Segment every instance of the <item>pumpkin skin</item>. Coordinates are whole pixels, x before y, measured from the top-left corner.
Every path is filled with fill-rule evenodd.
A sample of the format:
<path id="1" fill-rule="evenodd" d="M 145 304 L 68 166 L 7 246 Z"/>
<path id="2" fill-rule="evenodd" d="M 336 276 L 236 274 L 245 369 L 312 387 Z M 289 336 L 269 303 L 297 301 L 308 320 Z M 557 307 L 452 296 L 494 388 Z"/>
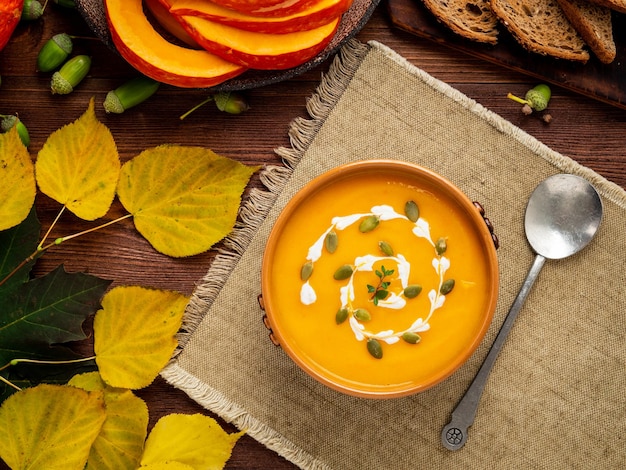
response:
<path id="1" fill-rule="evenodd" d="M 249 31 L 272 34 L 283 34 L 314 29 L 328 23 L 330 19 L 335 18 L 342 14 L 350 7 L 352 0 L 317 0 L 313 5 L 307 6 L 301 10 L 290 13 L 283 16 L 265 17 L 241 13 L 206 0 L 160 0 L 171 5 L 169 11 L 175 16 L 196 16 L 225 25 Z"/>
<path id="2" fill-rule="evenodd" d="M 157 32 L 144 14 L 141 0 L 105 0 L 104 5 L 109 28 L 114 45 L 125 60 L 143 74 L 160 82 L 183 88 L 208 88 L 219 84 L 244 72 L 246 67 L 228 61 L 206 51 L 187 48 L 170 43 Z"/>
<path id="3" fill-rule="evenodd" d="M 2 50 L 7 44 L 20 20 L 23 7 L 23 0 L 3 0 L 0 4 L 0 50 Z"/>
<path id="4" fill-rule="evenodd" d="M 282 34 L 269 34 L 247 31 L 213 22 L 199 17 L 186 15 L 180 17 L 183 25 L 188 32 L 203 48 L 227 60 L 232 61 L 253 69 L 270 70 L 279 70 L 292 68 L 306 62 L 323 50 L 333 37 L 338 27 L 340 18 L 336 17 L 326 24 L 313 30 Z"/>

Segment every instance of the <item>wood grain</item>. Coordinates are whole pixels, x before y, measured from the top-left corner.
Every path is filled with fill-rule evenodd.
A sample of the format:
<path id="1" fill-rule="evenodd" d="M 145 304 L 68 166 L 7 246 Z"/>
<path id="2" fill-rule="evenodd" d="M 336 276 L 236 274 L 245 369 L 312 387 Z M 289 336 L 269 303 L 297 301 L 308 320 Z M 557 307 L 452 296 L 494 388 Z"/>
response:
<path id="1" fill-rule="evenodd" d="M 316 88 L 328 62 L 287 81 L 248 91 L 251 110 L 239 116 L 222 114 L 210 103 L 181 122 L 177 117 L 207 96 L 204 90 L 183 90 L 165 86 L 147 102 L 123 115 L 106 115 L 100 105 L 106 94 L 135 72 L 112 50 L 93 39 L 76 39 L 76 52 L 83 51 L 93 56 L 93 67 L 87 79 L 69 96 L 52 96 L 49 90 L 49 76 L 35 71 L 36 55 L 43 42 L 54 34 L 64 31 L 79 36 L 90 37 L 91 33 L 78 13 L 61 9 L 50 2 L 43 18 L 35 23 L 21 24 L 9 44 L 0 54 L 0 114 L 18 113 L 29 128 L 32 140 L 30 150 L 34 159 L 50 133 L 75 119 L 84 112 L 91 97 L 95 99 L 97 117 L 111 129 L 123 162 L 147 148 L 164 143 L 175 143 L 205 146 L 225 156 L 253 165 L 280 164 L 274 148 L 289 145 L 288 128 L 293 118 L 306 116 L 306 101 Z M 523 116 L 517 104 L 506 98 L 507 92 L 523 93 L 536 82 L 529 76 L 405 32 L 394 26 L 383 2 L 357 37 L 362 41 L 375 40 L 384 43 L 433 76 L 448 83 L 558 151 L 590 167 L 626 189 L 626 111 L 555 85 L 550 108 L 554 120 L 548 126 L 535 116 Z M 156 253 L 134 229 L 132 222 L 126 221 L 93 234 L 68 242 L 49 252 L 37 263 L 33 274 L 42 275 L 63 262 L 69 271 L 85 271 L 114 281 L 112 285 L 131 284 L 172 289 L 191 294 L 197 281 L 206 273 L 215 255 L 215 250 L 186 259 L 171 259 Z M 150 411 L 150 427 L 163 415 L 174 412 L 211 414 L 181 392 L 159 379 L 138 394 L 147 401 Z M 288 469 L 296 466 L 245 436 L 235 447 L 228 469 Z M 46 230 L 59 210 L 58 204 L 41 194 L 36 201 L 39 218 Z M 74 233 L 92 225 L 65 213 L 52 235 L 59 236 Z M 121 206 L 115 202 L 108 220 L 123 213 Z M 261 187 L 256 175 L 250 187 Z"/>

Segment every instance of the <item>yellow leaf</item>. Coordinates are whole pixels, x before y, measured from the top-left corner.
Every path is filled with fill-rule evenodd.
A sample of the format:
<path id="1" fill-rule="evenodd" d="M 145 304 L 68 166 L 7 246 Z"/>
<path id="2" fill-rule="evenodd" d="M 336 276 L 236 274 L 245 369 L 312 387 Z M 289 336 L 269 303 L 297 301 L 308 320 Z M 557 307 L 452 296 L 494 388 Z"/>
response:
<path id="1" fill-rule="evenodd" d="M 128 212 L 133 215 L 136 228 L 152 245 L 157 251 L 173 257 L 191 256 L 206 251 L 231 232 L 235 223 L 243 191 L 252 174 L 256 171 L 258 167 L 250 167 L 220 156 L 205 148 L 170 145 L 163 145 L 158 147 L 146 150 L 123 165 L 117 190 L 119 199 Z"/>
<path id="2" fill-rule="evenodd" d="M 96 356 L 96 362 L 103 380 L 110 386 L 134 389 L 146 387 L 151 383 L 170 358 L 177 344 L 175 336 L 181 326 L 183 316 L 189 297 L 177 292 L 151 289 L 135 286 L 121 286 L 111 290 L 102 298 L 102 309 L 97 312 L 94 321 L 94 349 Z"/>
<path id="3" fill-rule="evenodd" d="M 0 135 L 0 192 L 0 231 L 16 226 L 24 220 L 28 215 L 35 199 L 36 189 L 33 163 L 26 147 L 22 144 L 15 125 L 8 132 Z"/>
<path id="4" fill-rule="evenodd" d="M 102 392 L 89 392 L 70 386 L 42 384 L 32 388 L 28 388 L 14 394 L 5 400 L 0 408 L 0 457 L 13 469 L 82 470 L 87 460 L 91 446 L 99 432 L 106 417 Z"/>
<path id="5" fill-rule="evenodd" d="M 174 461 L 186 464 L 197 470 L 222 469 L 230 457 L 233 447 L 244 432 L 227 434 L 213 418 L 199 414 L 188 415 L 178 414 L 170 414 L 159 419 L 148 437 L 141 462 L 142 466 Z"/>
<path id="6" fill-rule="evenodd" d="M 104 398 L 107 417 L 98 436 L 92 446 L 87 465 L 86 470 L 133 470 L 138 467 L 147 433 L 149 415 L 146 403 L 140 398 L 134 395 L 130 390 L 110 387 L 103 382 L 98 372 L 92 372 L 74 376 L 68 384 L 90 391 L 98 390 L 104 392 Z"/>
<path id="7" fill-rule="evenodd" d="M 85 113 L 75 121 L 52 133 L 38 154 L 35 166 L 37 182 L 42 192 L 65 206 L 77 216 L 85 220 L 94 220 L 103 216 L 108 212 L 114 197 L 120 169 L 120 161 L 115 142 L 108 128 L 96 119 L 94 108 L 94 101 L 92 97 Z"/>

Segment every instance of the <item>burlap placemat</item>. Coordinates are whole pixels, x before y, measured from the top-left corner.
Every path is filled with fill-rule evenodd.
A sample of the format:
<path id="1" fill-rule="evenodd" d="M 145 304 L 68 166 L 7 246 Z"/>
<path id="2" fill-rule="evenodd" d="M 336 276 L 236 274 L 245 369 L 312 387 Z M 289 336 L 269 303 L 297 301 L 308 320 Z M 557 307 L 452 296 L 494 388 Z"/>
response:
<path id="1" fill-rule="evenodd" d="M 340 52 L 308 105 L 311 120 L 295 119 L 290 132 L 292 148 L 277 149 L 287 166 L 265 169 L 268 192 L 255 191 L 242 209 L 243 222 L 229 240 L 228 251 L 220 254 L 193 296 L 179 353 L 162 375 L 198 402 L 303 468 L 380 469 L 437 468 L 484 469 L 624 468 L 626 461 L 626 279 L 624 266 L 626 213 L 626 192 L 593 172 L 556 152 L 457 91 L 416 68 L 382 44 L 352 41 Z M 353 398 L 328 389 L 307 376 L 268 337 L 257 300 L 260 289 L 260 266 L 267 236 L 281 208 L 308 180 L 341 163 L 376 158 L 407 160 L 432 169 L 454 182 L 472 199 L 483 203 L 501 241 L 499 252 L 501 279 L 499 305 L 491 328 L 479 349 L 459 371 L 437 386 L 412 397 L 384 401 Z M 525 239 L 523 222 L 526 200 L 542 179 L 558 172 L 575 173 L 593 182 L 603 197 L 605 212 L 601 228 L 591 245 L 572 258 L 546 263 L 491 374 L 466 446 L 454 453 L 440 444 L 440 432 L 476 372 L 521 285 L 534 256 Z"/>

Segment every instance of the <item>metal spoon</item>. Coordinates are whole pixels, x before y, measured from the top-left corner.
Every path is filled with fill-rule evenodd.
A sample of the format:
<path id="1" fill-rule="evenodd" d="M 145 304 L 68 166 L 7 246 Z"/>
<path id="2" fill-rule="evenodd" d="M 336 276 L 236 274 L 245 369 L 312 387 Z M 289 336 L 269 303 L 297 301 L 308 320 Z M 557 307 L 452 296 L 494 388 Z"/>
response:
<path id="1" fill-rule="evenodd" d="M 443 428 L 441 435 L 442 444 L 449 450 L 459 450 L 467 440 L 467 429 L 473 424 L 481 395 L 492 367 L 519 312 L 546 259 L 561 259 L 576 253 L 587 245 L 595 235 L 602 218 L 602 202 L 595 188 L 583 178 L 568 174 L 558 174 L 548 178 L 538 185 L 530 197 L 525 214 L 525 229 L 527 238 L 536 255 L 528 274 L 497 335 L 492 346 L 481 367 L 467 391 L 452 413 L 451 421 Z"/>

